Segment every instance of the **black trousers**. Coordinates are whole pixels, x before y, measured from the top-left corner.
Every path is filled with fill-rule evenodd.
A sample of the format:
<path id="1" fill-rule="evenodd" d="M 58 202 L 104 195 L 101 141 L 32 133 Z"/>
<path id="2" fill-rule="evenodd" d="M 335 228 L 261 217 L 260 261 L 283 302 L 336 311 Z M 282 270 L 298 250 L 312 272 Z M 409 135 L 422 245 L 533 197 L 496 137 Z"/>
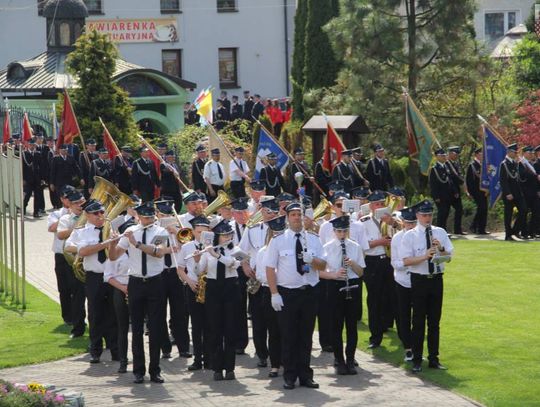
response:
<path id="1" fill-rule="evenodd" d="M 113 287 L 113 300 L 114 308 L 117 324 L 117 337 L 118 355 L 121 362 L 127 362 L 128 337 L 129 327 L 129 309 L 126 296 L 123 292 L 118 289 Z"/>
<path id="2" fill-rule="evenodd" d="M 472 226 L 472 230 L 478 233 L 485 233 L 486 231 L 487 220 L 488 210 L 488 199 L 485 193 L 482 193 L 471 195 L 476 205 L 476 211 L 473 220 Z"/>
<path id="3" fill-rule="evenodd" d="M 71 285 L 71 279 L 73 275 L 72 269 L 67 262 L 63 254 L 61 253 L 55 253 L 55 271 L 61 308 L 61 314 L 64 322 L 73 322 L 71 312 L 72 314 Z"/>
<path id="4" fill-rule="evenodd" d="M 234 198 L 244 197 L 246 196 L 245 187 L 245 182 L 246 181 L 243 180 L 239 181 L 231 181 L 230 184 L 231 192 Z"/>
<path id="5" fill-rule="evenodd" d="M 262 286 L 260 289 L 262 297 L 261 299 L 265 322 L 268 332 L 268 351 L 270 359 L 271 367 L 278 369 L 282 364 L 281 359 L 282 361 L 281 337 L 278 319 L 278 313 L 272 308 L 271 301 L 271 295 L 269 287 Z"/>
<path id="6" fill-rule="evenodd" d="M 446 230 L 447 219 L 448 219 L 449 214 L 451 205 L 451 201 L 444 199 L 446 200 L 441 199 L 440 202 L 434 202 L 436 203 L 437 211 L 436 226 L 440 227 Z"/>
<path id="7" fill-rule="evenodd" d="M 388 305 L 390 302 L 389 298 L 395 295 L 393 285 L 389 287 L 388 284 L 389 279 L 388 276 L 392 274 L 392 268 L 390 264 L 390 259 L 384 255 L 382 256 L 366 256 L 365 260 L 366 266 L 363 278 L 366 285 L 367 293 L 368 319 L 370 334 L 369 343 L 380 344 L 382 340 L 384 330 L 388 327 L 388 317 L 385 318 L 388 312 Z"/>
<path id="8" fill-rule="evenodd" d="M 178 276 L 175 268 L 168 268 L 163 271 L 162 275 L 165 306 L 165 316 L 167 304 L 169 305 L 170 313 L 170 318 L 169 325 L 177 347 L 179 352 L 188 352 L 190 341 L 188 327 L 188 313 L 186 305 L 184 286 Z M 164 318 L 163 324 L 162 343 L 162 350 L 166 353 L 171 353 L 172 347 L 169 337 L 167 325 Z"/>
<path id="9" fill-rule="evenodd" d="M 237 327 L 238 309 L 240 298 L 239 286 L 237 278 L 226 278 L 221 281 L 213 279 L 207 279 L 206 292 L 206 315 L 209 322 L 210 334 L 210 348 L 212 357 L 211 366 L 215 372 L 220 372 L 224 370 L 227 372 L 235 370 L 235 347 L 237 338 L 236 331 Z"/>
<path id="10" fill-rule="evenodd" d="M 269 351 L 267 343 L 268 333 L 268 328 L 266 319 L 264 313 L 264 309 L 262 285 L 257 292 L 249 295 L 249 310 L 251 315 L 252 327 L 252 335 L 257 357 L 261 359 L 267 359 L 269 355 Z"/>
<path id="11" fill-rule="evenodd" d="M 407 288 L 396 282 L 395 281 L 395 286 L 398 302 L 398 309 L 397 332 L 400 339 L 403 345 L 404 349 L 411 349 L 411 316 L 412 312 L 411 295 L 411 289 Z"/>
<path id="12" fill-rule="evenodd" d="M 463 208 L 461 196 L 458 197 L 453 197 L 450 202 L 450 206 L 455 209 L 454 210 L 454 234 L 458 234 L 462 233 L 462 224 Z"/>
<path id="13" fill-rule="evenodd" d="M 87 295 L 86 294 L 86 284 L 76 278 L 70 267 L 71 272 L 69 277 L 70 281 L 71 303 L 71 310 L 72 328 L 71 333 L 77 336 L 83 335 L 86 328 L 86 307 L 85 307 Z"/>
<path id="14" fill-rule="evenodd" d="M 283 300 L 284 306 L 282 310 L 277 313 L 279 322 L 282 342 L 282 361 L 284 369 L 284 380 L 295 382 L 297 378 L 302 382 L 309 380 L 313 378 L 313 370 L 310 366 L 313 334 L 317 309 L 318 287 L 305 286 L 297 289 L 289 289 L 278 286 L 278 290 Z"/>
<path id="15" fill-rule="evenodd" d="M 113 302 L 113 287 L 103 281 L 103 273 L 97 273 L 90 271 L 86 271 L 86 292 L 88 304 L 88 312 L 90 343 L 90 354 L 95 357 L 99 357 L 103 350 L 103 339 L 105 339 L 107 346 L 110 350 L 113 357 L 118 356 L 117 343 L 117 332 L 116 321 Z"/>
<path id="16" fill-rule="evenodd" d="M 240 299 L 238 303 L 237 318 L 237 330 L 236 349 L 240 350 L 244 350 L 248 345 L 249 341 L 248 324 L 247 320 L 248 302 L 248 295 L 246 289 L 247 281 L 248 279 L 241 268 L 238 268 L 238 282 Z"/>
<path id="17" fill-rule="evenodd" d="M 57 192 L 51 191 L 50 186 L 49 187 L 49 195 L 50 201 L 54 208 L 57 209 L 61 208 L 62 206 L 62 204 L 58 196 Z"/>
<path id="18" fill-rule="evenodd" d="M 360 294 L 361 292 L 359 288 L 349 290 L 350 299 L 347 299 L 347 293 L 339 289 L 346 286 L 346 281 L 340 281 L 328 280 L 329 302 L 329 307 L 331 311 L 334 356 L 338 362 L 353 361 L 358 340 L 357 325 L 359 307 L 359 303 L 362 299 Z M 349 279 L 349 286 L 357 285 L 360 287 L 362 282 L 358 277 L 354 279 Z M 345 359 L 343 352 L 343 328 L 346 327 L 346 340 Z"/>
<path id="19" fill-rule="evenodd" d="M 183 203 L 182 198 L 182 196 L 179 190 L 163 190 L 162 188 L 161 192 L 161 196 L 167 196 L 173 198 L 175 211 L 179 214 L 181 212 Z"/>
<path id="20" fill-rule="evenodd" d="M 524 233 L 526 229 L 526 205 L 524 200 L 522 196 L 515 194 L 513 200 L 509 200 L 503 195 L 504 211 L 504 222 L 506 238 L 514 234 Z M 513 225 L 512 220 L 514 206 L 518 211 L 517 217 Z"/>
<path id="21" fill-rule="evenodd" d="M 145 313 L 148 317 L 147 325 L 149 330 L 149 355 L 150 359 L 149 372 L 151 376 L 159 374 L 161 370 L 159 365 L 162 330 L 165 318 L 165 305 L 163 291 L 163 282 L 161 274 L 156 276 L 145 280 L 140 278 L 130 277 L 128 285 L 129 299 L 129 309 L 132 325 L 132 343 L 133 365 L 133 373 L 144 375 L 146 371 L 145 356 L 143 339 L 144 337 L 144 327 Z"/>
<path id="22" fill-rule="evenodd" d="M 224 190 L 224 186 L 222 185 L 217 185 L 211 184 L 213 189 L 216 194 L 215 196 L 211 196 L 210 194 L 207 194 L 207 199 L 209 204 L 213 202 L 217 197 L 218 191 L 223 190 Z"/>
<path id="23" fill-rule="evenodd" d="M 427 276 L 411 273 L 411 298 L 413 310 L 412 325 L 412 341 L 413 361 L 416 365 L 421 363 L 423 354 L 423 345 L 425 333 L 425 325 L 427 320 L 428 361 L 433 362 L 438 362 L 439 348 L 439 325 L 442 311 L 443 289 L 443 281 L 442 274 Z"/>
<path id="24" fill-rule="evenodd" d="M 33 215 L 38 215 L 40 210 L 44 210 L 45 206 L 43 191 L 41 184 L 36 185 L 30 184 L 32 185 L 25 186 L 24 189 L 23 207 L 25 211 L 31 197 L 34 196 L 33 205 Z"/>
<path id="25" fill-rule="evenodd" d="M 200 364 L 204 363 L 208 368 L 211 359 L 210 355 L 209 340 L 209 333 L 208 320 L 206 316 L 206 309 L 205 304 L 203 304 L 196 302 L 196 294 L 187 286 L 186 294 L 188 298 L 188 307 L 191 320 L 191 334 L 193 345 L 194 362 Z"/>
<path id="26" fill-rule="evenodd" d="M 329 304 L 329 280 L 320 280 L 318 287 L 318 297 L 317 301 L 318 305 L 317 312 L 317 316 L 319 335 L 319 341 L 321 348 L 333 345 L 334 340 L 333 335 L 333 331 L 332 310 Z"/>
<path id="27" fill-rule="evenodd" d="M 537 231 L 540 217 L 540 201 L 536 193 L 530 194 L 524 194 L 525 205 L 526 204 L 525 222 L 526 226 L 525 228 L 526 232 L 524 234 L 531 236 L 534 236 Z"/>

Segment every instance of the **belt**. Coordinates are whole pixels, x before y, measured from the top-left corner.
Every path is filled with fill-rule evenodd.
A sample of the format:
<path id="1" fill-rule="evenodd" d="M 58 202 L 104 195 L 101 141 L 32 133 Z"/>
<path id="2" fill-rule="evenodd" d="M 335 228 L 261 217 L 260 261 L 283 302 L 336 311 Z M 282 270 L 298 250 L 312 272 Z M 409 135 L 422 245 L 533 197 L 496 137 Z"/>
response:
<path id="1" fill-rule="evenodd" d="M 85 273 L 90 273 L 98 275 L 102 275 L 105 273 L 101 272 L 97 272 L 89 270 L 85 270 L 84 269 Z"/>
<path id="2" fill-rule="evenodd" d="M 383 255 L 368 255 L 364 256 L 367 258 L 378 259 L 384 259 L 388 257 L 386 254 L 381 254 Z"/>
<path id="3" fill-rule="evenodd" d="M 142 277 L 134 276 L 130 275 L 129 277 L 130 279 L 134 279 L 136 281 L 143 282 L 147 282 L 161 277 L 161 274 L 157 274 L 157 275 L 149 277 Z"/>
<path id="4" fill-rule="evenodd" d="M 428 275 L 415 273 L 409 273 L 411 274 L 411 278 L 430 279 L 438 278 L 442 278 L 442 275 L 445 273 L 440 273 L 426 274 Z"/>
<path id="5" fill-rule="evenodd" d="M 296 291 L 300 290 L 302 291 L 309 290 L 313 288 L 315 288 L 314 287 L 308 284 L 309 285 L 305 285 L 295 288 L 287 288 L 282 286 L 278 286 L 278 288 L 283 290 L 290 291 Z"/>
<path id="6" fill-rule="evenodd" d="M 176 274 L 176 268 L 172 267 L 166 268 L 168 267 L 164 268 L 163 272 L 175 272 Z"/>

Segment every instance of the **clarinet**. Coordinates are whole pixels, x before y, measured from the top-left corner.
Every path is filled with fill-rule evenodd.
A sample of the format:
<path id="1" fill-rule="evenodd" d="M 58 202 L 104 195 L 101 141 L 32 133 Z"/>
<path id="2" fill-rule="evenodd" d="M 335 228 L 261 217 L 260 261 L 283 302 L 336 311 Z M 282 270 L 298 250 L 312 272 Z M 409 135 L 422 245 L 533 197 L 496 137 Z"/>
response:
<path id="1" fill-rule="evenodd" d="M 351 293 L 350 292 L 351 288 L 349 285 L 348 269 L 345 264 L 346 254 L 347 256 L 346 249 L 345 241 L 343 238 L 341 241 L 340 239 L 342 251 L 342 256 L 341 267 L 346 270 L 346 275 L 345 283 L 345 287 L 342 288 L 346 291 L 346 294 L 345 299 L 348 300 L 352 299 Z"/>

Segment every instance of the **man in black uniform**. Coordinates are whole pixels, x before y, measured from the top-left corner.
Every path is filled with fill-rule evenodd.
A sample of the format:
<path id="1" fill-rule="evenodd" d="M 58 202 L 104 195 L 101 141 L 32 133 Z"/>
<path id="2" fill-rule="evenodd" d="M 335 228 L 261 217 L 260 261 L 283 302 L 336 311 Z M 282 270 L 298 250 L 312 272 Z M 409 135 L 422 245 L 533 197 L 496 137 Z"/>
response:
<path id="1" fill-rule="evenodd" d="M 264 110 L 265 110 L 264 106 L 260 100 L 260 95 L 256 94 L 254 96 L 254 102 L 251 115 L 254 119 L 258 120 L 260 115 L 263 114 Z"/>
<path id="2" fill-rule="evenodd" d="M 314 176 L 317 183 L 325 193 L 328 197 L 329 192 L 328 189 L 328 185 L 332 180 L 332 175 L 328 171 L 323 168 L 323 157 L 316 163 L 314 171 Z M 318 204 L 319 200 L 320 193 L 316 192 L 315 197 L 314 204 Z M 322 155 L 324 158 L 324 149 Z"/>
<path id="3" fill-rule="evenodd" d="M 154 164 L 149 158 L 149 152 L 148 148 L 144 147 L 141 150 L 141 157 L 133 163 L 131 180 L 134 193 L 140 197 L 144 203 L 153 200 L 155 188 L 160 186 L 160 184 Z"/>
<path id="4" fill-rule="evenodd" d="M 536 147 L 535 147 L 534 151 L 535 155 L 535 160 L 533 164 L 533 166 L 535 169 L 538 177 L 540 177 L 540 145 Z M 535 237 L 538 238 L 540 237 L 540 218 L 538 222 L 538 223 L 535 227 Z M 540 190 L 540 178 L 538 178 L 538 189 Z M 540 192 L 538 194 L 538 199 L 540 199 Z"/>
<path id="5" fill-rule="evenodd" d="M 387 191 L 389 188 L 394 186 L 394 182 L 390 170 L 388 161 L 385 157 L 385 151 L 381 144 L 375 144 L 373 147 L 374 153 L 374 157 L 368 162 L 366 172 L 366 177 L 369 182 L 370 190 L 380 190 Z"/>
<path id="6" fill-rule="evenodd" d="M 174 201 L 174 207 L 177 213 L 180 213 L 182 206 L 182 196 L 179 183 L 176 178 L 175 171 L 179 176 L 179 169 L 175 162 L 175 156 L 174 151 L 170 150 L 165 153 L 166 165 L 162 163 L 160 167 L 161 169 L 161 194 L 171 197 Z"/>
<path id="7" fill-rule="evenodd" d="M 303 148 L 299 147 L 294 150 L 294 157 L 295 161 L 292 162 L 289 169 L 289 179 L 290 191 L 293 195 L 297 196 L 297 192 L 298 186 L 295 180 L 295 174 L 299 172 L 303 174 L 304 178 L 301 186 L 305 189 L 305 195 L 312 197 L 313 188 L 312 181 L 315 179 L 309 174 L 309 178 L 304 175 L 305 173 L 310 174 L 309 167 L 308 163 L 305 160 L 305 153 Z"/>
<path id="8" fill-rule="evenodd" d="M 55 145 L 54 141 L 51 137 L 47 137 L 46 141 L 47 145 L 47 150 L 46 155 L 43 160 L 46 161 L 46 165 L 41 167 L 43 168 L 43 175 L 49 190 L 49 195 L 50 201 L 55 209 L 59 209 L 62 207 L 62 203 L 59 197 L 51 188 L 51 172 L 52 164 L 55 154 Z"/>
<path id="9" fill-rule="evenodd" d="M 40 156 L 40 185 L 38 189 L 38 193 L 40 196 L 40 205 L 38 209 L 40 215 L 46 215 L 45 208 L 45 202 L 43 189 L 48 182 L 49 167 L 47 154 L 49 149 L 44 143 L 44 135 L 42 132 L 38 132 L 36 138 L 36 151 Z"/>
<path id="10" fill-rule="evenodd" d="M 78 154 L 78 164 L 81 171 L 82 178 L 84 181 L 84 188 L 83 188 L 85 199 L 88 199 L 90 195 L 89 188 L 90 190 L 90 173 L 93 161 L 98 159 L 98 155 L 96 151 L 96 142 L 93 138 L 86 141 L 87 155 L 83 154 Z M 88 157 L 88 162 L 86 158 L 86 157 Z"/>
<path id="11" fill-rule="evenodd" d="M 250 94 L 249 90 L 243 92 L 244 94 L 243 117 L 246 120 L 253 121 L 252 114 L 252 112 L 254 104 L 253 99 L 250 95 Z"/>
<path id="12" fill-rule="evenodd" d="M 197 112 L 195 105 L 191 104 L 189 102 L 185 104 L 189 106 L 189 107 L 186 113 L 185 114 L 185 124 L 188 125 L 199 125 L 200 116 Z"/>
<path id="13" fill-rule="evenodd" d="M 344 191 L 348 193 L 354 188 L 353 170 L 351 167 L 351 162 L 352 150 L 342 150 L 341 162 L 337 164 L 333 170 L 332 175 L 332 180 L 341 182 L 344 186 Z"/>
<path id="14" fill-rule="evenodd" d="M 522 150 L 523 157 L 519 163 L 520 183 L 526 206 L 525 219 L 526 227 L 522 232 L 523 238 L 534 238 L 535 234 L 536 225 L 538 225 L 539 211 L 539 199 L 538 194 L 539 190 L 538 185 L 538 176 L 532 162 L 534 158 L 533 148 L 530 146 L 525 146 Z M 527 221 L 530 212 L 530 217 Z"/>
<path id="15" fill-rule="evenodd" d="M 120 191 L 128 195 L 132 194 L 131 177 L 131 172 L 133 161 L 131 157 L 132 151 L 131 147 L 127 146 L 123 146 L 121 149 L 121 157 L 119 156 L 115 157 L 113 164 L 113 172 L 114 182 L 116 186 L 120 189 Z"/>
<path id="16" fill-rule="evenodd" d="M 466 183 L 467 193 L 471 196 L 475 203 L 477 208 L 471 227 L 471 232 L 483 235 L 490 234 L 486 230 L 488 207 L 488 198 L 485 192 L 480 189 L 481 180 L 482 154 L 482 148 L 476 148 L 474 151 L 474 158 L 467 168 L 466 177 Z"/>
<path id="17" fill-rule="evenodd" d="M 271 195 L 277 197 L 285 188 L 285 182 L 283 177 L 280 171 L 276 166 L 277 161 L 277 157 L 275 153 L 271 153 L 266 156 L 269 164 L 261 169 L 259 179 L 265 181 L 265 188 L 267 195 Z"/>
<path id="18" fill-rule="evenodd" d="M 448 161 L 447 159 L 446 164 L 452 185 L 452 195 L 450 204 L 454 209 L 454 234 L 459 235 L 466 235 L 467 233 L 462 230 L 462 221 L 463 209 L 461 197 L 461 187 L 464 183 L 464 178 L 459 161 L 459 155 L 462 149 L 458 146 L 452 146 L 448 148 Z"/>
<path id="19" fill-rule="evenodd" d="M 364 178 L 364 174 L 366 167 L 366 165 L 360 161 L 362 149 L 359 147 L 351 149 L 352 155 L 351 162 L 351 166 L 353 170 L 353 181 L 355 188 L 360 187 L 369 186 L 369 182 Z"/>
<path id="20" fill-rule="evenodd" d="M 229 117 L 230 119 L 231 107 L 231 103 L 229 99 L 227 97 L 227 92 L 225 91 L 221 91 L 219 100 L 217 101 L 220 101 L 222 105 L 225 109 L 226 110 Z"/>
<path id="21" fill-rule="evenodd" d="M 362 174 L 364 174 L 367 168 L 367 161 L 365 158 L 361 147 L 357 147 L 357 148 L 352 149 L 353 154 L 352 158 L 352 162 L 357 166 Z"/>
<path id="22" fill-rule="evenodd" d="M 454 192 L 448 168 L 446 165 L 447 155 L 444 149 L 440 148 L 435 151 L 437 162 L 431 169 L 429 175 L 429 179 L 431 195 L 437 207 L 437 218 L 436 225 L 446 230 L 446 225 Z"/>
<path id="23" fill-rule="evenodd" d="M 113 173 L 112 169 L 111 164 L 108 158 L 108 152 L 106 148 L 100 148 L 98 152 L 98 158 L 92 161 L 88 178 L 88 192 L 91 194 L 95 186 L 95 182 L 94 177 L 97 176 L 104 178 L 108 181 L 113 182 Z"/>
<path id="24" fill-rule="evenodd" d="M 227 125 L 230 120 L 230 116 L 229 111 L 225 108 L 227 107 L 223 106 L 222 101 L 218 99 L 217 102 L 217 109 L 215 115 L 215 120 L 214 125 L 217 130 L 221 130 L 222 129 Z"/>
<path id="25" fill-rule="evenodd" d="M 520 186 L 519 173 L 519 168 L 517 158 L 517 142 L 507 146 L 507 154 L 505 158 L 502 162 L 499 169 L 501 190 L 504 207 L 505 240 L 510 241 L 515 240 L 515 236 L 518 236 L 525 231 L 525 220 L 526 207 Z M 512 217 L 514 206 L 518 211 L 517 217 L 515 222 L 512 226 Z"/>
<path id="26" fill-rule="evenodd" d="M 232 96 L 231 117 L 232 121 L 243 118 L 243 112 L 242 105 L 238 103 L 238 96 Z"/>
<path id="27" fill-rule="evenodd" d="M 201 192 L 207 195 L 207 186 L 205 182 L 203 174 L 205 165 L 207 161 L 207 151 L 206 147 L 202 145 L 198 145 L 195 150 L 197 155 L 197 159 L 192 163 L 191 175 L 193 187 L 194 191 Z"/>
<path id="28" fill-rule="evenodd" d="M 81 172 L 74 158 L 67 154 L 67 145 L 64 144 L 59 147 L 59 155 L 54 158 L 51 165 L 50 182 L 50 186 L 54 192 L 59 193 L 64 185 L 69 185 L 76 186 L 76 180 L 79 179 L 80 183 L 84 185 L 84 180 L 81 179 Z"/>
<path id="29" fill-rule="evenodd" d="M 22 156 L 23 158 L 23 180 L 24 200 L 23 204 L 25 213 L 29 200 L 32 195 L 34 196 L 34 200 L 33 204 L 34 208 L 33 213 L 34 218 L 40 218 L 40 208 L 44 208 L 44 202 L 43 191 L 41 187 L 41 164 L 42 162 L 40 153 L 36 151 L 36 144 L 35 139 L 32 138 L 28 143 L 28 150 L 23 152 Z"/>

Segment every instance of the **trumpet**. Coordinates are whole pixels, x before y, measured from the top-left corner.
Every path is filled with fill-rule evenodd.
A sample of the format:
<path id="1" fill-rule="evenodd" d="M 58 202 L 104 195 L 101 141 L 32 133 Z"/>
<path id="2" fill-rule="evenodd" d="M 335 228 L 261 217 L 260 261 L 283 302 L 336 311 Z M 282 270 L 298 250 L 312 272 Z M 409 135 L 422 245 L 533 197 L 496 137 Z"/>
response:
<path id="1" fill-rule="evenodd" d="M 348 272 L 348 268 L 345 263 L 347 257 L 345 241 L 344 239 L 341 240 L 342 256 L 341 266 L 346 272 L 345 282 L 346 284 L 345 286 L 340 288 L 339 291 L 345 291 L 346 293 L 345 299 L 347 300 L 351 300 L 352 299 L 351 290 L 360 287 L 357 285 L 350 285 L 349 282 Z"/>

